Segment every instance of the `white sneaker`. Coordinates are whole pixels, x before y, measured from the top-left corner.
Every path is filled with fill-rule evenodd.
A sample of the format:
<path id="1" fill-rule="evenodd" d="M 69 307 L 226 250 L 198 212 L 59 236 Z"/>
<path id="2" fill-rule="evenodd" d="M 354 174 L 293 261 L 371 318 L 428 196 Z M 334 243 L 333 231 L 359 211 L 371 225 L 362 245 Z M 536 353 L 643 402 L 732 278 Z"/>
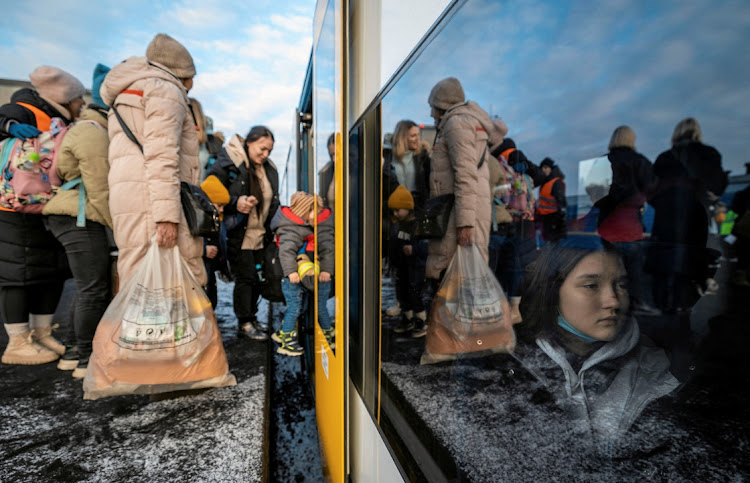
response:
<path id="1" fill-rule="evenodd" d="M 398 302 L 395 302 L 394 305 L 385 310 L 385 314 L 390 317 L 395 317 L 401 314 L 401 310 L 400 306 Z"/>

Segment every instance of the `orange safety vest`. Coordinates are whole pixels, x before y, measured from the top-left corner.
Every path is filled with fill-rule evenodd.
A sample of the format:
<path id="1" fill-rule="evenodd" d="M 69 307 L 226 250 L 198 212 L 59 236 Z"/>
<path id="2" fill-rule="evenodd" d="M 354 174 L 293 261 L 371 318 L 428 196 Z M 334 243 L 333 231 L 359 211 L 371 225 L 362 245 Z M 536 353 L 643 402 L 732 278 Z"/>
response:
<path id="1" fill-rule="evenodd" d="M 40 109 L 30 104 L 21 102 L 17 102 L 17 105 L 23 106 L 34 114 L 36 121 L 36 127 L 41 131 L 50 131 L 51 117 L 45 113 Z"/>
<path id="2" fill-rule="evenodd" d="M 552 194 L 552 188 L 556 181 L 562 179 L 558 177 L 555 177 L 543 185 L 540 191 L 539 202 L 537 209 L 537 213 L 540 215 L 545 215 L 554 213 L 559 211 L 558 203 Z"/>

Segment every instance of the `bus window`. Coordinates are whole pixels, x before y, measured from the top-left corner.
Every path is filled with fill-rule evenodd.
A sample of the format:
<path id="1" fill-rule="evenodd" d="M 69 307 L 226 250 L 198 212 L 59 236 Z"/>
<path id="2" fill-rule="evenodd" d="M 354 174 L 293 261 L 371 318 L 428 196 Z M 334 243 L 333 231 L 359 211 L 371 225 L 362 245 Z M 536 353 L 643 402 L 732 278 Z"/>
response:
<path id="1" fill-rule="evenodd" d="M 747 427 L 743 402 L 748 395 L 743 372 L 747 336 L 738 324 L 747 319 L 746 241 L 738 245 L 721 224 L 735 194 L 746 188 L 748 73 L 749 6 L 742 2 L 573 3 L 468 1 L 432 36 L 382 99 L 382 264 L 381 425 L 406 472 L 471 481 L 518 480 L 533 476 L 547 479 L 656 478 L 736 479 L 741 461 L 721 448 L 739 443 L 739 433 L 717 438 L 714 427 Z M 491 346 L 471 316 L 460 330 L 447 318 L 472 305 L 433 312 L 442 281 L 459 246 L 474 243 L 509 301 L 502 324 L 511 324 L 515 339 Z M 438 196 L 453 194 L 447 236 L 430 240 L 419 237 L 419 221 Z M 426 127 L 435 129 L 434 142 L 424 143 Z M 689 466 L 681 462 L 687 451 L 696 456 Z"/>

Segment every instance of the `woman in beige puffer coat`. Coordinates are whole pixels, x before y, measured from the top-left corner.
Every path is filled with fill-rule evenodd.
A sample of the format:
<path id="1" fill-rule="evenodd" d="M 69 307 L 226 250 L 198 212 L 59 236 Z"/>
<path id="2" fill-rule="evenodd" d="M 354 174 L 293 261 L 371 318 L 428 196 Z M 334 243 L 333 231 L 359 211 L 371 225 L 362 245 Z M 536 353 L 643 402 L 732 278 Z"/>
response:
<path id="1" fill-rule="evenodd" d="M 131 276 L 146 253 L 155 234 L 159 245 L 165 247 L 177 245 L 198 283 L 205 286 L 207 279 L 202 258 L 203 243 L 201 237 L 193 237 L 189 232 L 180 202 L 180 181 L 196 184 L 200 182 L 199 146 L 194 122 L 188 104 L 187 91 L 191 87 L 195 69 L 192 58 L 188 52 L 179 42 L 164 34 L 158 34 L 148 47 L 146 57 L 132 57 L 111 69 L 102 86 L 101 95 L 105 103 L 115 107 L 143 148 L 143 152 L 129 139 L 112 111 L 109 118 L 110 204 L 115 240 L 119 251 L 118 268 L 121 283 Z"/>
<path id="2" fill-rule="evenodd" d="M 428 99 L 438 130 L 431 158 L 430 187 L 430 197 L 453 193 L 455 197 L 454 207 L 449 219 L 448 229 L 444 238 L 430 241 L 425 277 L 439 281 L 443 272 L 448 266 L 459 244 L 466 245 L 476 244 L 484 258 L 488 260 L 488 248 L 491 219 L 490 175 L 487 160 L 491 157 L 488 144 L 495 145 L 502 141 L 504 133 L 499 124 L 493 122 L 487 113 L 473 101 L 466 102 L 462 86 L 458 80 L 451 77 L 438 82 L 433 88 Z"/>

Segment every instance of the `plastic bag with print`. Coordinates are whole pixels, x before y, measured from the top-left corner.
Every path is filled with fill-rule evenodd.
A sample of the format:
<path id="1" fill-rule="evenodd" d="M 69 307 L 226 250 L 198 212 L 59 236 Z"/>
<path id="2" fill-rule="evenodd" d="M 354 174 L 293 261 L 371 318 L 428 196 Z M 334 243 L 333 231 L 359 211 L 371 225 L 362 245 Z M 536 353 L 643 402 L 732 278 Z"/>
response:
<path id="1" fill-rule="evenodd" d="M 432 304 L 427 328 L 425 351 L 421 359 L 421 365 L 456 359 L 461 355 L 475 357 L 500 352 L 508 352 L 513 350 L 516 340 L 511 320 L 510 305 L 500 285 L 476 246 L 465 247 L 459 245 Z"/>
<path id="2" fill-rule="evenodd" d="M 236 380 L 229 370 L 225 353 L 211 304 L 176 247 L 168 249 L 159 247 L 152 238 L 152 245 L 134 274 L 121 288 L 108 307 L 97 328 L 92 352 L 83 386 L 85 399 L 95 399 L 106 396 L 129 394 L 151 394 L 201 388 L 235 385 Z"/>

